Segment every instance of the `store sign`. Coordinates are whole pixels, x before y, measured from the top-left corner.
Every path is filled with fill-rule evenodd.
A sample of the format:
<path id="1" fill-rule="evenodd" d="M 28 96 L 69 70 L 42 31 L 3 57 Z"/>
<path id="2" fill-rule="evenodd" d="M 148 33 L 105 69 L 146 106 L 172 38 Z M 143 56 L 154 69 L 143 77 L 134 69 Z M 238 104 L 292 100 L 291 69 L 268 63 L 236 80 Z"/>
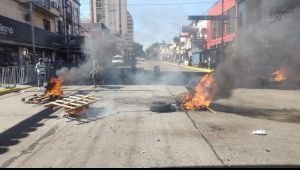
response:
<path id="1" fill-rule="evenodd" d="M 0 22 L 0 34 L 5 35 L 7 35 L 12 34 L 10 35 L 14 34 L 14 29 L 11 27 L 5 25 Z"/>

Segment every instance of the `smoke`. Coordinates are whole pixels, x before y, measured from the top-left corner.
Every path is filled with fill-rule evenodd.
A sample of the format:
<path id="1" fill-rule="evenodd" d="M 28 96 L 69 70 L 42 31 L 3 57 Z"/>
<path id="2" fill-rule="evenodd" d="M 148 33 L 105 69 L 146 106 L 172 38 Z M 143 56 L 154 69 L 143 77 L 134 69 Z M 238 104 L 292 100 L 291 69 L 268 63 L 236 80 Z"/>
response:
<path id="1" fill-rule="evenodd" d="M 63 78 L 65 83 L 68 84 L 79 84 L 89 82 L 89 73 L 91 72 L 92 68 L 92 64 L 94 60 L 96 60 L 101 68 L 102 70 L 110 66 L 111 62 L 111 58 L 116 55 L 119 54 L 120 50 L 119 51 L 119 46 L 122 42 L 121 38 L 119 38 L 111 34 L 103 32 L 92 32 L 90 36 L 86 36 L 84 42 L 84 44 L 82 44 L 82 49 L 84 49 L 84 53 L 86 57 L 85 62 L 78 67 L 69 69 L 70 68 L 63 68 L 57 71 L 56 73 L 58 76 Z"/>
<path id="2" fill-rule="evenodd" d="M 216 79 L 218 86 L 218 97 L 221 98 L 225 97 L 226 98 L 231 96 L 231 92 L 233 88 L 245 87 L 248 88 L 264 88 L 266 80 L 270 79 L 273 72 L 282 67 L 288 71 L 288 80 L 283 83 L 284 88 L 300 88 L 300 75 L 300 50 L 299 46 L 300 40 L 300 35 L 299 8 L 295 8 L 293 13 L 288 16 L 284 16 L 282 20 L 273 22 L 268 24 L 260 24 L 256 17 L 255 9 L 248 9 L 253 12 L 252 16 L 247 17 L 254 20 L 252 21 L 248 21 L 249 26 L 245 29 L 240 29 L 238 35 L 237 50 L 231 54 L 228 54 L 225 62 L 219 65 L 216 71 Z M 272 11 L 272 7 L 274 7 L 276 1 L 263 1 L 264 3 L 265 11 Z"/>
<path id="3" fill-rule="evenodd" d="M 99 102 L 92 104 L 86 114 L 88 118 L 104 118 L 112 115 L 117 113 L 116 106 L 115 102 L 111 99 L 112 100 L 102 100 Z"/>

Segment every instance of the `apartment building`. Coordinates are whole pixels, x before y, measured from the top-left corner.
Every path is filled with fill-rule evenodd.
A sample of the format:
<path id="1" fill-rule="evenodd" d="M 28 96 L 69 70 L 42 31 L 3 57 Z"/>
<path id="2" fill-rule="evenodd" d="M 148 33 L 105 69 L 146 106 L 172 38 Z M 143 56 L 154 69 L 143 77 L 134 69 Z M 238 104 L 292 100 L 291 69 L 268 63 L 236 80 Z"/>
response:
<path id="1" fill-rule="evenodd" d="M 125 37 L 127 33 L 127 27 L 127 0 L 91 0 L 90 5 L 91 3 L 91 17 L 92 23 L 99 23 L 99 22 L 103 23 L 110 29 L 112 33 L 118 34 L 125 39 Z"/>
<path id="2" fill-rule="evenodd" d="M 128 10 L 127 13 L 127 27 L 126 42 L 126 48 L 129 50 L 133 50 L 134 40 L 134 21 L 132 16 L 129 12 Z"/>

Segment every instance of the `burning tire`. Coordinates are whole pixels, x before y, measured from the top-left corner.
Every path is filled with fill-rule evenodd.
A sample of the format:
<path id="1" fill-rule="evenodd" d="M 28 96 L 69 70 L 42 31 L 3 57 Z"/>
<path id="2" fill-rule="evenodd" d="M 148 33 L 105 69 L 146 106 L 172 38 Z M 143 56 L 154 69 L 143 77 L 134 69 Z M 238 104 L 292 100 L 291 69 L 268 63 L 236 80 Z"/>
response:
<path id="1" fill-rule="evenodd" d="M 171 112 L 173 111 L 172 106 L 170 103 L 160 102 L 153 102 L 150 107 L 150 109 L 152 112 L 156 112 L 161 113 Z"/>

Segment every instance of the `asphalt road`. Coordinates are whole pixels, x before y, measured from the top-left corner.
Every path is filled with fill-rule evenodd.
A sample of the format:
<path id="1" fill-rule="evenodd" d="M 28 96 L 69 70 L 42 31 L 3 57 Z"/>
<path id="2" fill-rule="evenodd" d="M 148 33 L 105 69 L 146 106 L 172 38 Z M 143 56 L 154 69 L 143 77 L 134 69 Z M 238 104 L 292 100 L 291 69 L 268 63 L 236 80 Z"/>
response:
<path id="1" fill-rule="evenodd" d="M 174 96 L 187 90 L 184 86 L 159 84 L 151 85 L 138 85 L 116 85 L 102 86 L 95 89 L 88 85 L 74 86 L 64 86 L 64 95 L 79 94 L 93 94 L 101 99 L 90 108 L 85 117 L 78 119 L 69 119 L 62 117 L 65 111 L 61 110 L 55 112 L 42 106 L 25 104 L 21 102 L 21 98 L 37 94 L 32 88 L 24 92 L 8 94 L 0 97 L 1 108 L 0 113 L 0 167 L 148 167 L 170 167 L 259 166 L 300 166 L 300 126 L 297 120 L 298 111 L 297 100 L 300 95 L 299 91 L 262 90 L 237 89 L 231 99 L 217 101 L 216 114 L 209 112 L 183 112 L 177 111 L 170 113 L 155 113 L 150 111 L 149 106 L 152 101 L 166 101 L 174 103 Z M 234 110 L 236 106 L 251 108 L 275 108 L 279 112 L 259 112 L 255 115 L 248 111 Z M 252 134 L 253 130 L 264 129 L 269 134 L 265 136 L 257 136 Z M 290 118 L 282 119 L 275 116 L 279 113 Z M 161 63 L 162 69 L 172 69 L 172 67 Z M 158 63 L 145 63 L 150 68 Z M 281 107 L 276 107 L 271 103 L 281 103 Z M 174 66 L 173 70 L 182 69 Z M 222 110 L 226 105 L 228 110 Z M 280 102 L 283 98 L 285 102 Z"/>
<path id="2" fill-rule="evenodd" d="M 145 61 L 139 61 L 137 65 L 137 67 L 140 67 L 145 69 L 146 70 L 153 70 L 154 66 L 159 66 L 161 71 L 164 72 L 200 72 L 194 69 L 191 69 L 178 65 L 165 62 L 151 60 L 147 60 Z"/>

